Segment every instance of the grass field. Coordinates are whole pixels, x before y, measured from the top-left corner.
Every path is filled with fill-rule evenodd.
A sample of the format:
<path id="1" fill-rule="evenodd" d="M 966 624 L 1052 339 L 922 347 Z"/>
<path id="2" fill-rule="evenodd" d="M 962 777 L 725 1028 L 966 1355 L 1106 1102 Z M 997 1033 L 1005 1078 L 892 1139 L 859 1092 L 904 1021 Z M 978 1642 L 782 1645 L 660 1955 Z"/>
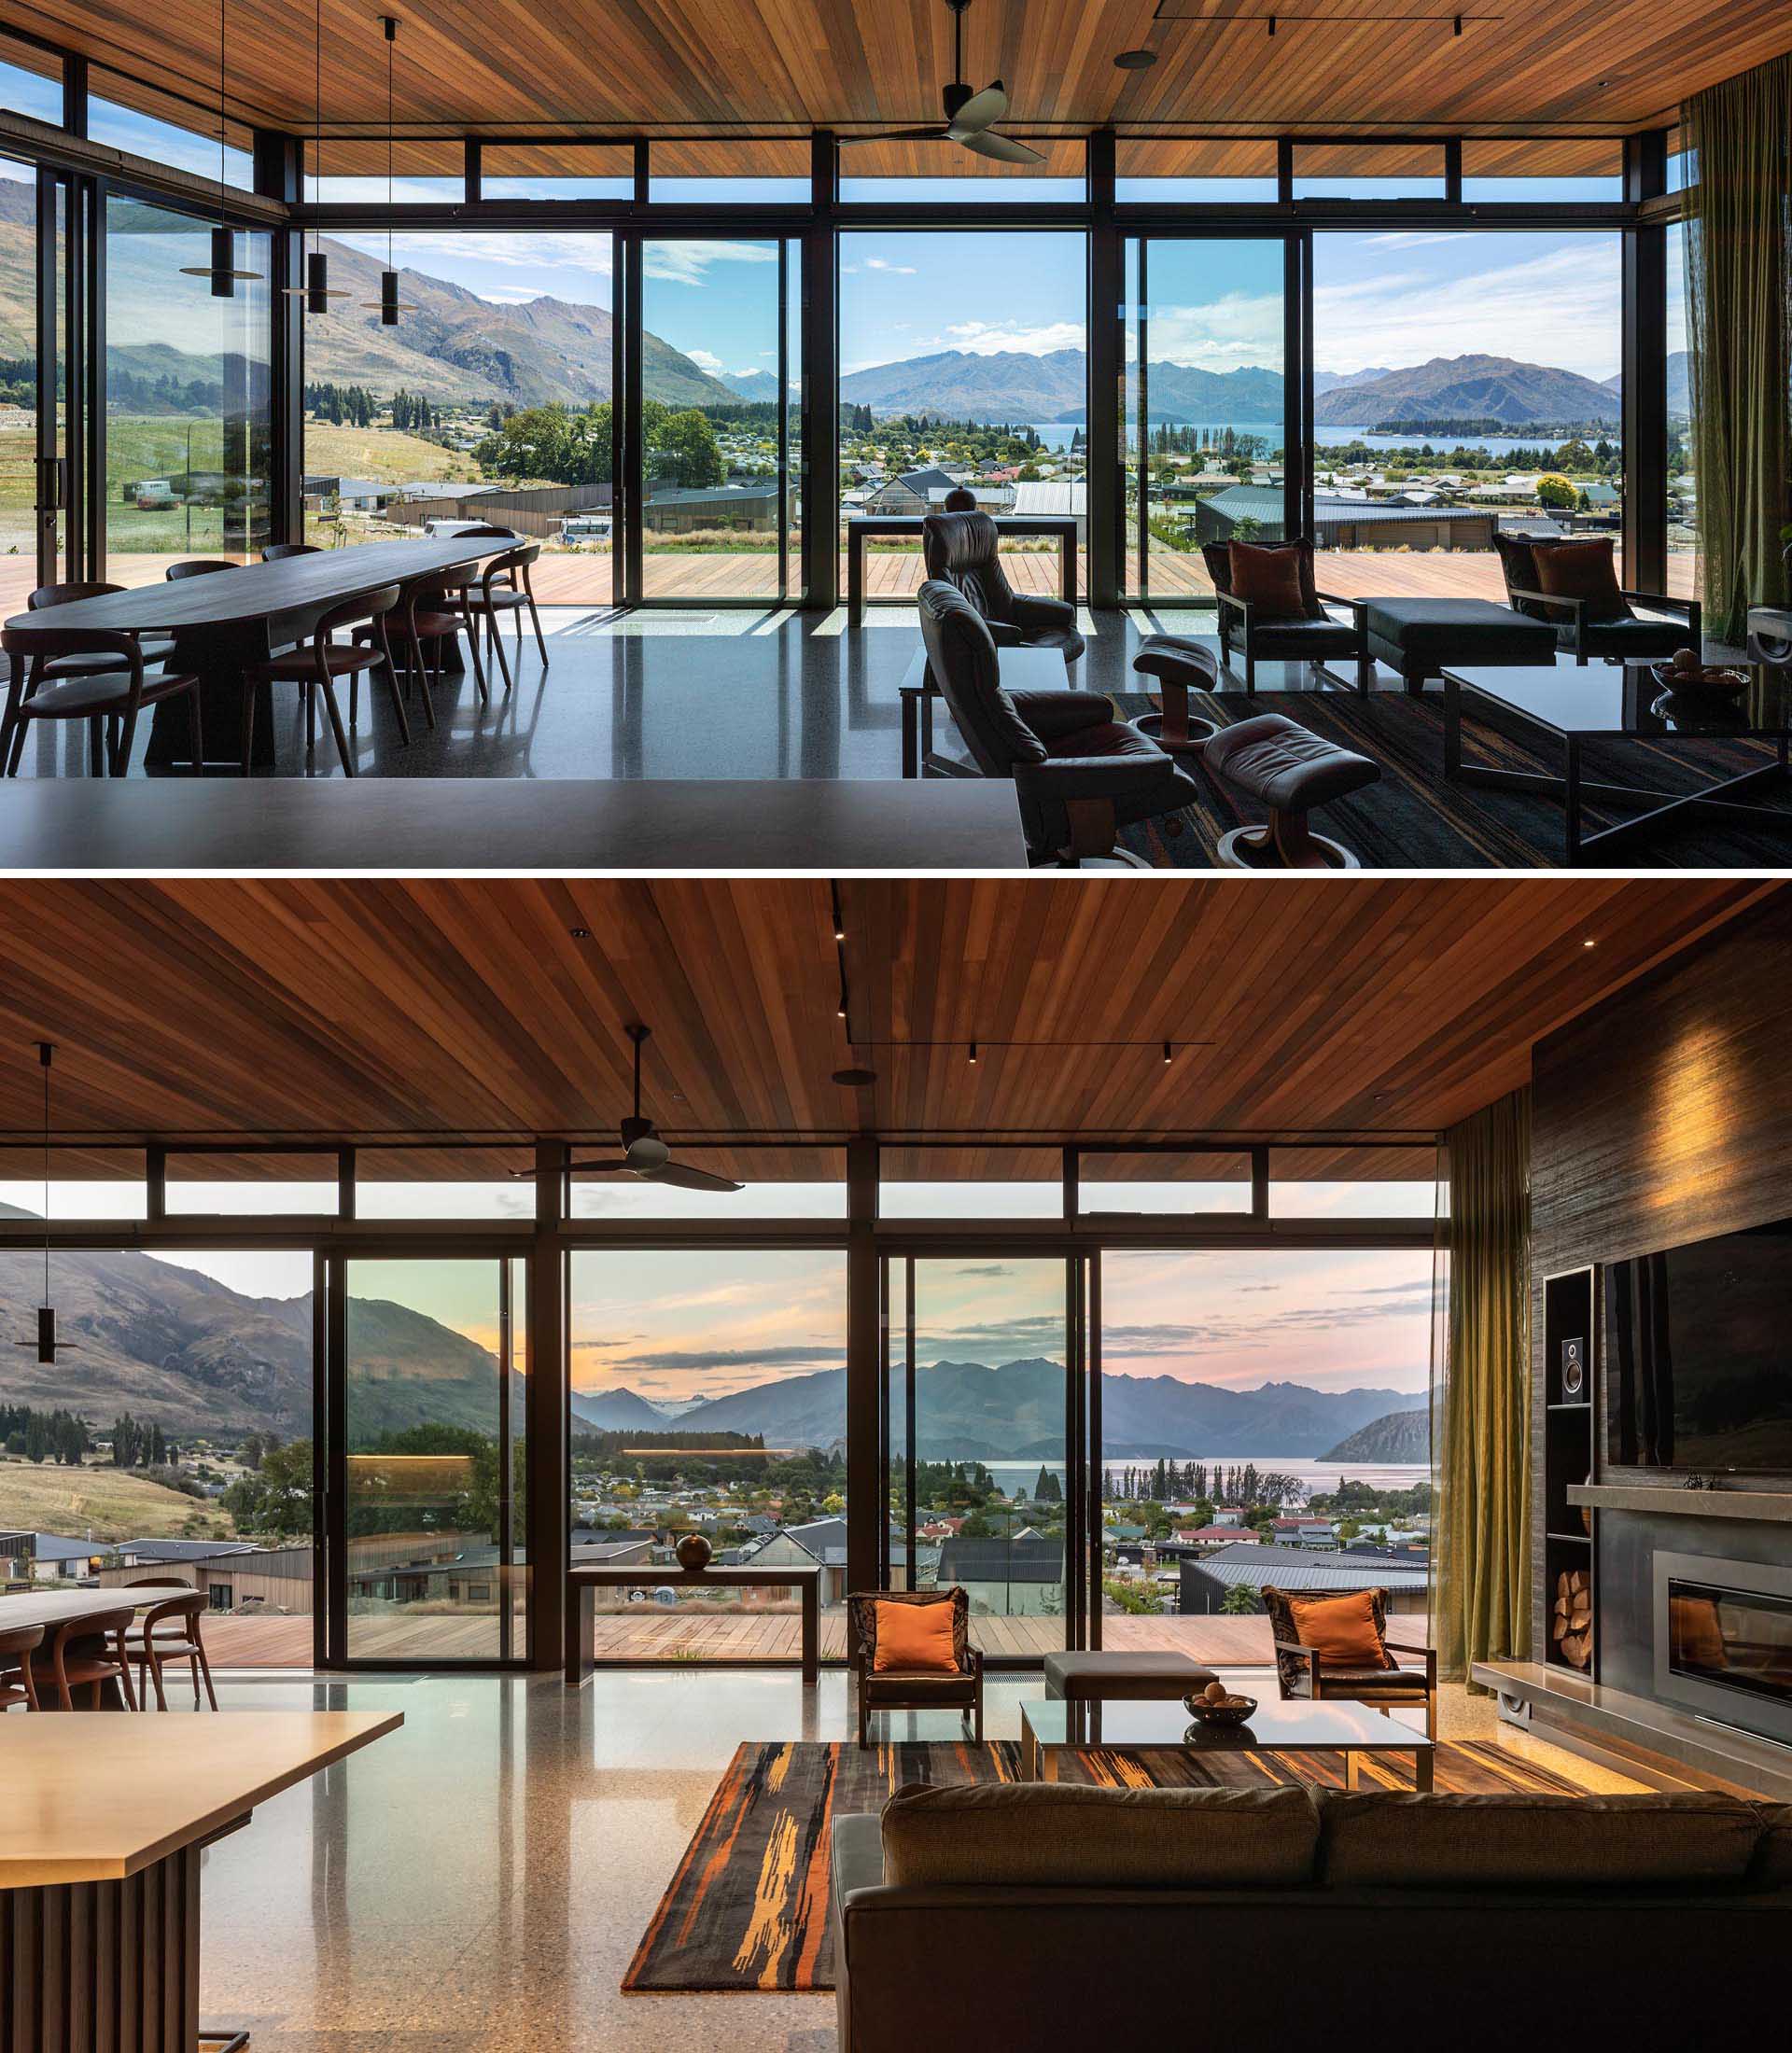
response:
<path id="1" fill-rule="evenodd" d="M 469 482 L 478 479 L 479 469 L 465 456 L 421 438 L 382 427 L 360 428 L 306 420 L 303 464 L 306 471 L 398 483 L 443 481 Z"/>
<path id="2" fill-rule="evenodd" d="M 230 1537 L 232 1525 L 228 1514 L 136 1475 L 106 1467 L 85 1466 L 77 1469 L 0 1457 L 0 1529 L 47 1531 L 66 1537 L 112 1541 L 140 1537 L 175 1537 L 187 1532 L 189 1521 L 198 1520 L 194 1537 Z"/>

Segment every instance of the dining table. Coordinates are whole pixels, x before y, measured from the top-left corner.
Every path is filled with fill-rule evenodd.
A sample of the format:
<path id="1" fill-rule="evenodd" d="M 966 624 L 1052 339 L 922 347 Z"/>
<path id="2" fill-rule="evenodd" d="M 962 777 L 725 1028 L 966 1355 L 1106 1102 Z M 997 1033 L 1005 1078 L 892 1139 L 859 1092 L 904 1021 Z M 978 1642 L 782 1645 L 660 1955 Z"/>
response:
<path id="1" fill-rule="evenodd" d="M 47 1639 L 55 1627 L 95 1613 L 114 1613 L 128 1608 L 140 1613 L 176 1595 L 172 1578 L 156 1587 L 130 1586 L 0 1595 L 0 1627 L 43 1626 Z M 120 1711 L 128 1709 L 116 1681 L 100 1684 L 100 1709 Z M 52 1690 L 40 1706 L 45 1711 L 57 1710 Z"/>
<path id="2" fill-rule="evenodd" d="M 324 614 L 346 601 L 432 574 L 475 567 L 484 559 L 517 546 L 513 535 L 409 539 L 330 549 L 150 584 L 67 603 L 52 609 L 57 630 L 173 636 L 169 668 L 199 676 L 208 761 L 240 768 L 243 705 L 242 672 L 307 636 Z M 187 706 L 173 699 L 153 706 L 145 760 L 148 768 L 170 768 L 191 761 Z M 272 689 L 265 681 L 257 687 L 253 767 L 272 768 L 275 758 Z M 5 623 L 9 631 L 52 625 L 51 614 L 42 611 L 16 615 Z"/>

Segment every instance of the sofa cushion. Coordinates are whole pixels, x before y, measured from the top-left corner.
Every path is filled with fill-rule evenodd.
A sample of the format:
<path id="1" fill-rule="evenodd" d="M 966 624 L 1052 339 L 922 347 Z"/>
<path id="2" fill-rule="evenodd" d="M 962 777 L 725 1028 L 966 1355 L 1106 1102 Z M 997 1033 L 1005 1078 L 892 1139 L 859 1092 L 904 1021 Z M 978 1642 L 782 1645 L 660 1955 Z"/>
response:
<path id="1" fill-rule="evenodd" d="M 1302 544 L 1261 545 L 1233 541 L 1229 546 L 1231 593 L 1240 601 L 1252 605 L 1264 623 L 1303 620 L 1313 610 L 1309 605 L 1304 588 Z"/>
<path id="2" fill-rule="evenodd" d="M 895 1886 L 1183 1889 L 1300 1886 L 1312 1879 L 1320 1828 L 1315 1807 L 1305 1788 L 1110 1788 L 1046 1782 L 906 1786 L 890 1798 L 881 1813 L 886 1879 Z"/>
<path id="3" fill-rule="evenodd" d="M 1465 598 L 1391 598 L 1367 600 L 1365 618 L 1370 641 L 1386 650 L 1451 664 L 1554 663 L 1555 630 L 1547 622 L 1532 620 L 1492 602 Z"/>
<path id="4" fill-rule="evenodd" d="M 1355 1670 L 1385 1670 L 1391 1664 L 1385 1650 L 1382 1605 L 1376 1602 L 1378 1592 L 1365 1590 L 1328 1598 L 1309 1598 L 1290 1594 L 1289 1606 L 1297 1628 L 1298 1643 L 1316 1651 L 1322 1673 Z"/>
<path id="5" fill-rule="evenodd" d="M 1378 1791 L 1323 1794 L 1321 1878 L 1332 1888 L 1497 1888 L 1678 1885 L 1742 1881 L 1750 1866 L 1762 1828 L 1754 1805 L 1716 1794 L 1617 1795 L 1598 1797 L 1538 1795 L 1425 1795 Z"/>
<path id="6" fill-rule="evenodd" d="M 1607 621 L 1628 618 L 1629 609 L 1617 580 L 1613 538 L 1608 538 L 1533 542 L 1533 549 L 1538 589 L 1547 597 L 1587 601 L 1586 618 L 1590 621 Z"/>
<path id="7" fill-rule="evenodd" d="M 1757 1803 L 1755 1807 L 1762 1828 L 1748 1878 L 1752 1885 L 1771 1889 L 1792 1889 L 1792 1805 Z"/>
<path id="8" fill-rule="evenodd" d="M 875 1641 L 873 1666 L 874 1673 L 956 1673 L 958 1669 L 953 1633 L 953 1605 L 948 1601 L 920 1604 L 879 1600 L 876 1605 Z"/>

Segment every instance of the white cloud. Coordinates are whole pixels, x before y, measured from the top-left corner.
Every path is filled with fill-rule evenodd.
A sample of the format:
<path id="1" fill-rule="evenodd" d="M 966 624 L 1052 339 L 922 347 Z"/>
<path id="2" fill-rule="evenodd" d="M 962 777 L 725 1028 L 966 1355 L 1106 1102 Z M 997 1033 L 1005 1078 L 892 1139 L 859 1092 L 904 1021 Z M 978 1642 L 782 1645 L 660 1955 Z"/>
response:
<path id="1" fill-rule="evenodd" d="M 1197 305 L 1152 303 L 1148 340 L 1150 359 L 1221 373 L 1245 367 L 1280 368 L 1282 350 L 1282 302 L 1280 293 L 1227 292 Z M 1133 354 L 1133 328 L 1127 324 L 1128 355 Z"/>
<path id="2" fill-rule="evenodd" d="M 973 354 L 990 355 L 1011 352 L 1038 355 L 1062 349 L 1085 347 L 1085 334 L 1083 323 L 1066 320 L 1028 327 L 970 321 L 949 325 L 938 346 L 958 348 Z"/>
<path id="3" fill-rule="evenodd" d="M 868 257 L 862 261 L 862 269 L 866 271 L 905 275 L 916 275 L 916 267 L 892 263 L 881 258 Z"/>
<path id="4" fill-rule="evenodd" d="M 690 348 L 684 354 L 701 369 L 712 374 L 721 371 L 723 368 L 721 358 L 703 348 Z"/>
<path id="5" fill-rule="evenodd" d="M 660 240 L 645 244 L 643 268 L 646 276 L 675 283 L 700 286 L 707 282 L 707 274 L 711 267 L 721 262 L 777 263 L 777 244 L 740 241 Z"/>

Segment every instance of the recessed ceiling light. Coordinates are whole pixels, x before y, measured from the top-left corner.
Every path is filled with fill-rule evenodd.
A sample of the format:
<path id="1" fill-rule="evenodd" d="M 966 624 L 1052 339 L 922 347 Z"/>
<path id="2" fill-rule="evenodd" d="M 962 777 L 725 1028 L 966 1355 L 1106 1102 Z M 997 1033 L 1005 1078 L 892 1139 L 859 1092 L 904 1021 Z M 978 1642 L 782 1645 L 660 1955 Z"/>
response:
<path id="1" fill-rule="evenodd" d="M 1123 50 L 1114 59 L 1115 67 L 1127 71 L 1141 71 L 1151 68 L 1156 63 L 1156 53 L 1149 49 L 1139 48 Z"/>
<path id="2" fill-rule="evenodd" d="M 1596 939 L 1589 938 L 1583 940 L 1583 948 L 1588 949 L 1594 949 L 1598 944 Z"/>
<path id="3" fill-rule="evenodd" d="M 875 1070 L 861 1068 L 847 1068 L 833 1072 L 833 1081 L 837 1084 L 847 1087 L 861 1087 L 875 1084 L 878 1079 Z"/>
<path id="4" fill-rule="evenodd" d="M 590 929 L 583 927 L 575 926 L 568 929 L 570 938 L 579 941 L 588 940 L 590 936 Z"/>

